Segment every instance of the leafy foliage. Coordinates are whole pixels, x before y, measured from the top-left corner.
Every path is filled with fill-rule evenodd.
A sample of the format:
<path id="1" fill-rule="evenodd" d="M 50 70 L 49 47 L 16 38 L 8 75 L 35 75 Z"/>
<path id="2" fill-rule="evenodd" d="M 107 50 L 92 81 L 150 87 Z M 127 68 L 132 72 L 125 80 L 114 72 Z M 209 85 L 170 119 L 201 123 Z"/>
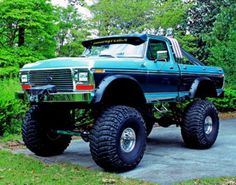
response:
<path id="1" fill-rule="evenodd" d="M 107 35 L 124 33 L 145 32 L 147 31 L 156 34 L 161 26 L 165 28 L 172 27 L 176 28 L 183 20 L 186 15 L 186 11 L 189 6 L 188 4 L 184 3 L 180 0 L 175 1 L 173 0 L 161 1 L 163 0 L 149 0 L 137 1 L 139 0 L 131 1 L 121 0 L 113 1 L 105 0 L 101 0 L 96 4 L 95 4 L 90 8 L 94 16 L 92 22 L 92 26 L 98 30 L 100 35 Z"/>
<path id="2" fill-rule="evenodd" d="M 194 55 L 198 54 L 197 53 L 198 48 L 197 43 L 197 38 L 191 34 L 186 34 L 181 31 L 179 31 L 175 36 L 178 41 L 180 44 L 182 48 L 183 48 L 190 53 Z"/>
<path id="3" fill-rule="evenodd" d="M 95 28 L 99 30 L 99 35 L 107 35 L 123 33 L 135 32 L 139 32 L 143 30 L 145 25 L 151 14 L 151 7 L 154 5 L 148 0 L 139 1 L 137 0 L 132 1 L 122 0 L 113 1 L 105 0 L 100 0 L 99 2 L 91 7 L 91 10 L 94 16 L 94 18 L 92 22 Z"/>
<path id="4" fill-rule="evenodd" d="M 83 29 L 83 25 L 84 21 L 83 22 L 81 18 L 77 11 L 73 6 L 69 6 L 66 8 L 59 8 L 58 7 L 57 12 L 59 16 L 59 22 L 58 24 L 59 30 L 56 37 L 58 44 L 57 52 L 58 56 L 79 56 L 82 52 L 84 49 L 81 43 L 85 39 L 88 34 L 88 33 L 84 27 Z"/>
<path id="5" fill-rule="evenodd" d="M 233 0 L 213 0 L 209 1 L 201 0 L 196 0 L 192 7 L 188 10 L 188 15 L 186 20 L 185 21 L 185 28 L 192 34 L 196 37 L 197 37 L 197 48 L 196 52 L 195 52 L 200 60 L 205 61 L 203 60 L 208 60 L 210 47 L 209 49 L 209 44 L 204 38 L 206 34 L 210 33 L 214 29 L 214 25 L 218 15 L 221 11 L 223 6 L 224 7 L 226 8 L 230 7 L 233 2 Z"/>
<path id="6" fill-rule="evenodd" d="M 152 27 L 153 25 L 153 28 L 157 29 L 160 27 L 168 28 L 170 27 L 175 28 L 175 29 L 179 27 L 187 17 L 187 13 L 186 15 L 187 10 L 191 7 L 191 3 L 184 3 L 183 1 L 179 0 L 168 0 L 164 1 L 160 1 L 160 2 L 158 5 L 154 0 L 153 3 L 154 7 L 152 17 L 153 15 L 153 20 L 151 20 L 148 26 L 148 27 Z"/>
<path id="7" fill-rule="evenodd" d="M 13 48 L 0 48 L 0 80 L 1 78 L 12 77 L 16 77 L 18 74 L 20 66 L 21 68 L 24 64 L 33 62 L 44 59 L 46 58 L 43 55 L 36 51 L 33 51 L 26 47 L 22 46 L 21 47 Z"/>
<path id="8" fill-rule="evenodd" d="M 0 67 L 5 67 L 9 66 L 22 67 L 24 64 L 36 61 L 42 59 L 46 58 L 45 57 L 36 51 L 30 50 L 29 48 L 25 47 L 19 47 L 17 48 L 0 48 Z"/>
<path id="9" fill-rule="evenodd" d="M 18 81 L 15 79 L 6 79 L 0 81 L 0 88 L 1 86 L 0 97 L 0 135 L 6 134 L 9 133 L 13 134 L 15 133 L 19 133 L 21 129 L 21 122 L 27 106 L 26 104 L 16 99 L 15 98 L 15 91 L 20 89 L 18 88 L 20 88 Z"/>
<path id="10" fill-rule="evenodd" d="M 9 67 L 0 68 L 0 79 L 5 78 L 3 79 L 8 78 L 13 78 L 17 77 L 19 72 L 19 68 L 17 67 L 11 66 L 7 66 Z"/>
<path id="11" fill-rule="evenodd" d="M 188 11 L 188 16 L 186 20 L 187 22 L 188 28 L 190 32 L 196 35 L 198 34 L 211 32 L 213 27 L 214 21 L 215 23 L 216 18 L 219 13 L 222 6 L 229 6 L 229 1 L 231 0 L 213 0 L 209 1 L 201 0 L 197 0 L 194 4 Z"/>
<path id="12" fill-rule="evenodd" d="M 217 17 L 216 22 L 215 20 L 213 31 L 208 35 L 207 35 L 206 39 L 210 46 L 209 51 L 210 51 L 208 61 L 209 59 L 210 64 L 215 65 L 221 66 L 224 68 L 226 75 L 226 83 L 231 86 L 235 86 L 236 82 L 236 31 L 235 33 L 236 27 L 236 3 L 234 3 L 228 8 L 222 8 L 221 12 Z"/>
<path id="13" fill-rule="evenodd" d="M 229 88 L 225 89 L 225 97 L 222 99 L 217 98 L 213 99 L 215 98 L 210 98 L 210 100 L 214 103 L 218 110 L 224 112 L 231 111 L 235 111 L 236 109 L 236 90 L 230 89 L 232 88 Z"/>
<path id="14" fill-rule="evenodd" d="M 26 0 L 28 1 L 20 0 L 4 0 L 0 2 L 0 8 L 0 41 L 3 48 L 8 47 L 13 48 L 17 47 L 24 46 L 28 47 L 39 52 L 46 57 L 51 57 L 55 56 L 55 52 L 54 54 L 56 43 L 54 37 L 55 33 L 56 35 L 57 28 L 53 22 L 56 19 L 53 15 L 53 9 L 52 5 L 45 0 Z"/>

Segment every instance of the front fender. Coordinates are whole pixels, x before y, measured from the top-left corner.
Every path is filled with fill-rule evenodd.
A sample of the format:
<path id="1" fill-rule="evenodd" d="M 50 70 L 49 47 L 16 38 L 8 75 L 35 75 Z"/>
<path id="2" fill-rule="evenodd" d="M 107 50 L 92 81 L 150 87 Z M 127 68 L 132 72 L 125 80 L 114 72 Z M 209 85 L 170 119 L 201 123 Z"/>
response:
<path id="1" fill-rule="evenodd" d="M 95 94 L 95 95 L 92 102 L 95 104 L 100 103 L 102 100 L 104 94 L 107 88 L 114 82 L 118 80 L 127 80 L 131 81 L 131 82 L 136 84 L 138 88 L 142 93 L 143 95 L 143 92 L 139 84 L 136 79 L 127 75 L 113 75 L 111 76 L 105 77 L 101 82 L 97 88 Z"/>

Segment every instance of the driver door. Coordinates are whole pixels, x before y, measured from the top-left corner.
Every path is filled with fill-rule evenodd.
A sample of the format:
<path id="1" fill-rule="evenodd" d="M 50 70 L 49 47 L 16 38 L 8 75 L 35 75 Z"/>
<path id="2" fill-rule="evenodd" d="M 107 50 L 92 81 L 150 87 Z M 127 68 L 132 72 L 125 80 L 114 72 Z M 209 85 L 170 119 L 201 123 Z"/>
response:
<path id="1" fill-rule="evenodd" d="M 170 48 L 166 41 L 150 39 L 148 44 L 147 53 L 147 77 L 148 91 L 146 95 L 147 99 L 151 99 L 153 101 L 157 100 L 161 100 L 174 99 L 178 97 L 178 88 L 180 80 L 179 68 L 176 62 L 175 61 Z"/>

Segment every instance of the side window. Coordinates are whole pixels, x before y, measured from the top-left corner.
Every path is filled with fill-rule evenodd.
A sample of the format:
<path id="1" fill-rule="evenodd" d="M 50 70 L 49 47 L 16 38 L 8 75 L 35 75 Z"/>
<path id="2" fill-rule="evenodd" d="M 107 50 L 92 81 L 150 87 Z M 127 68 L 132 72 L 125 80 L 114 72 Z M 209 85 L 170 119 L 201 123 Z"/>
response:
<path id="1" fill-rule="evenodd" d="M 147 58 L 150 60 L 155 60 L 157 59 L 157 55 L 158 51 L 160 53 L 165 53 L 167 56 L 166 60 L 168 61 L 169 59 L 168 51 L 166 43 L 162 41 L 154 40 L 150 40 L 148 45 Z"/>

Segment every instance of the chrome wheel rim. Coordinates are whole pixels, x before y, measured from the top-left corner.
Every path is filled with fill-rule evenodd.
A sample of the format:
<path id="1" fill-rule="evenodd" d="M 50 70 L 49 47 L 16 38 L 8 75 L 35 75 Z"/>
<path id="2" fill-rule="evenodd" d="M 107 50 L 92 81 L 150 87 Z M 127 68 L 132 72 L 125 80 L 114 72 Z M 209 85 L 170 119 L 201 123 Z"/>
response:
<path id="1" fill-rule="evenodd" d="M 135 131 L 131 128 L 126 128 L 122 133 L 120 140 L 120 146 L 122 151 L 127 153 L 132 151 L 134 149 L 136 142 L 136 136 Z"/>
<path id="2" fill-rule="evenodd" d="M 208 115 L 205 119 L 204 124 L 204 129 L 206 134 L 210 134 L 212 132 L 213 128 L 213 121 L 211 117 L 209 116 Z"/>

